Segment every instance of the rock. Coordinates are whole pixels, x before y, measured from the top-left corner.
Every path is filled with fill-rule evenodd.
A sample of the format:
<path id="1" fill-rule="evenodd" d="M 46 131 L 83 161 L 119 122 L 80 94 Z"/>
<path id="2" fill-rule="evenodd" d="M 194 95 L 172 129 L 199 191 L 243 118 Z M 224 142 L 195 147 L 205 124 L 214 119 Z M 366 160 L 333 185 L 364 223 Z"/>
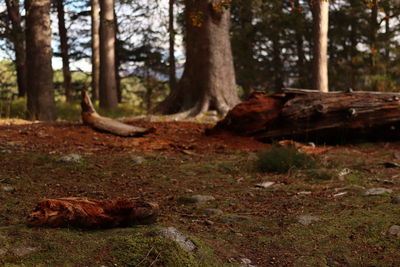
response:
<path id="1" fill-rule="evenodd" d="M 21 247 L 11 249 L 11 252 L 15 255 L 21 257 L 31 254 L 40 250 L 40 248 L 38 247 L 25 246 L 21 246 Z"/>
<path id="2" fill-rule="evenodd" d="M 196 245 L 188 238 L 174 227 L 169 227 L 167 228 L 159 231 L 159 235 L 160 235 L 173 241 L 178 243 L 182 249 L 186 251 L 187 252 L 191 252 L 195 250 L 196 249 Z"/>
<path id="3" fill-rule="evenodd" d="M 260 188 L 266 189 L 266 188 L 270 187 L 276 183 L 274 182 L 267 181 L 259 184 L 256 184 L 255 187 Z"/>
<path id="4" fill-rule="evenodd" d="M 310 195 L 313 193 L 310 191 L 300 191 L 302 192 L 298 192 L 297 195 Z"/>
<path id="5" fill-rule="evenodd" d="M 140 165 L 144 163 L 145 162 L 145 158 L 140 156 L 133 155 L 132 157 L 131 155 L 131 159 L 133 163 Z"/>
<path id="6" fill-rule="evenodd" d="M 396 204 L 400 204 L 400 195 L 395 195 L 397 196 L 393 196 L 391 200 L 391 203 Z"/>
<path id="7" fill-rule="evenodd" d="M 60 162 L 71 163 L 80 163 L 82 159 L 82 156 L 81 155 L 72 153 L 73 154 L 69 154 L 62 156 L 59 160 Z"/>
<path id="8" fill-rule="evenodd" d="M 17 190 L 13 187 L 8 185 L 7 185 L 3 186 L 1 186 L 1 190 L 5 192 L 13 192 Z"/>
<path id="9" fill-rule="evenodd" d="M 344 181 L 344 177 L 352 172 L 351 171 L 351 170 L 347 168 L 346 168 L 342 169 L 342 170 L 338 172 L 338 177 L 340 181 Z"/>
<path id="10" fill-rule="evenodd" d="M 222 215 L 223 213 L 223 211 L 219 209 L 206 209 L 202 211 L 203 214 L 209 216 L 215 216 Z"/>
<path id="11" fill-rule="evenodd" d="M 214 225 L 215 223 L 213 221 L 209 220 L 205 220 L 204 223 L 205 225 L 210 226 Z"/>
<path id="12" fill-rule="evenodd" d="M 190 197 L 179 197 L 177 201 L 181 203 L 201 203 L 215 200 L 216 199 L 212 196 L 208 195 L 194 195 Z"/>
<path id="13" fill-rule="evenodd" d="M 398 225 L 393 225 L 389 228 L 388 233 L 388 234 L 396 237 L 400 238 L 400 226 Z"/>
<path id="14" fill-rule="evenodd" d="M 307 215 L 302 215 L 297 218 L 297 221 L 301 224 L 307 226 L 315 222 L 319 222 L 321 220 L 318 218 L 313 216 Z"/>
<path id="15" fill-rule="evenodd" d="M 0 249 L 0 257 L 5 255 L 7 252 L 8 251 L 4 249 Z"/>
<path id="16" fill-rule="evenodd" d="M 345 191 L 346 192 L 341 192 L 333 195 L 333 197 L 338 197 L 343 196 L 349 193 Z"/>
<path id="17" fill-rule="evenodd" d="M 367 190 L 367 191 L 363 194 L 367 196 L 380 195 L 387 193 L 389 194 L 393 192 L 392 191 L 391 189 L 384 188 L 380 188 L 381 187 L 377 188 L 371 188 Z"/>

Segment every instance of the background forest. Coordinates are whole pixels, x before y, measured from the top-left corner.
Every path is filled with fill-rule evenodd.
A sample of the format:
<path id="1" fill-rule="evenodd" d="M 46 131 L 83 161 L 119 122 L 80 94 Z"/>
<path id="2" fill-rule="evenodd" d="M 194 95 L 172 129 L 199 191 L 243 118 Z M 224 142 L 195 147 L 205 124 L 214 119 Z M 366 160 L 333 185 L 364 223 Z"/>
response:
<path id="1" fill-rule="evenodd" d="M 231 5 L 231 23 L 230 32 L 236 79 L 239 95 L 243 100 L 253 91 L 277 92 L 284 87 L 312 88 L 313 34 L 313 1 L 291 0 L 232 0 Z M 123 103 L 118 114 L 123 116 L 149 112 L 166 97 L 182 76 L 185 60 L 185 22 L 184 15 L 185 3 L 181 1 L 152 1 L 133 0 L 129 1 L 116 1 L 114 6 L 115 22 L 115 69 L 118 103 Z M 398 33 L 400 29 L 399 19 L 400 5 L 398 1 L 380 0 L 339 0 L 329 2 L 329 91 L 348 90 L 399 91 L 399 67 L 397 63 L 400 51 Z M 50 9 L 54 74 L 53 81 L 59 117 L 69 119 L 61 110 L 78 109 L 76 105 L 81 89 L 93 87 L 91 64 L 93 39 L 92 34 L 91 1 L 53 0 Z M 16 70 L 18 66 L 18 49 L 24 50 L 25 14 L 24 4 L 17 1 L 7 1 L 0 5 L 0 55 L 2 59 L 0 65 L 0 97 L 3 103 L 2 116 L 25 116 L 25 88 L 18 89 Z M 6 107 L 8 101 L 14 101 L 10 112 Z M 201 20 L 201 10 L 192 21 Z M 94 99 L 99 99 L 94 90 Z"/>

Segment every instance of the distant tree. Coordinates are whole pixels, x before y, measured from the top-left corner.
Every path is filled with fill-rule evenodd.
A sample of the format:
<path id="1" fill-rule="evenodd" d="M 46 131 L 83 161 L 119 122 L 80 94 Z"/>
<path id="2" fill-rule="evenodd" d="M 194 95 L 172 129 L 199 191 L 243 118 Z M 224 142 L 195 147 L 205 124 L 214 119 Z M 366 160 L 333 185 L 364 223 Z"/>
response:
<path id="1" fill-rule="evenodd" d="M 28 107 L 28 112 L 27 117 L 31 120 L 43 120 L 50 121 L 56 119 L 54 96 L 54 92 L 52 82 L 53 74 L 51 62 L 52 57 L 51 40 L 50 8 L 51 4 L 50 0 L 25 0 L 26 20 L 26 43 L 27 63 L 28 97 L 27 101 Z"/>
<path id="2" fill-rule="evenodd" d="M 169 0 L 169 25 L 168 29 L 169 35 L 169 80 L 170 90 L 172 91 L 176 90 L 176 71 L 175 50 L 175 26 L 174 28 L 175 17 L 174 10 L 175 0 Z"/>
<path id="3" fill-rule="evenodd" d="M 99 100 L 100 73 L 100 34 L 99 36 L 100 30 L 100 7 L 99 0 L 91 0 L 91 40 L 92 54 L 91 58 L 92 66 L 92 100 Z"/>
<path id="4" fill-rule="evenodd" d="M 176 90 L 172 92 L 167 98 L 158 108 L 162 113 L 169 114 L 180 112 L 177 117 L 185 117 L 196 116 L 210 110 L 215 110 L 224 115 L 231 108 L 239 102 L 237 93 L 232 53 L 229 33 L 230 23 L 230 11 L 228 6 L 224 6 L 227 1 L 215 1 L 207 0 L 201 1 L 185 0 L 185 29 L 186 61 L 183 75 Z"/>
<path id="5" fill-rule="evenodd" d="M 102 0 L 100 3 L 100 88 L 100 107 L 108 109 L 114 108 L 118 105 L 117 90 L 117 86 L 115 66 L 115 28 L 114 5 L 114 0 Z"/>
<path id="6" fill-rule="evenodd" d="M 58 17 L 58 25 L 60 41 L 61 54 L 63 65 L 63 85 L 67 102 L 71 102 L 73 100 L 73 96 L 71 84 L 71 73 L 69 63 L 69 49 L 67 31 L 65 21 L 64 0 L 56 0 L 57 13 Z"/>
<path id="7" fill-rule="evenodd" d="M 317 0 L 313 2 L 314 8 L 313 12 L 314 34 L 314 53 L 313 62 L 314 66 L 313 75 L 313 88 L 322 92 L 328 92 L 328 43 L 329 9 L 329 0 Z"/>
<path id="8" fill-rule="evenodd" d="M 19 0 L 6 0 L 6 4 L 8 17 L 11 23 L 11 29 L 10 34 L 11 40 L 13 44 L 15 53 L 15 61 L 17 74 L 18 94 L 19 97 L 25 97 L 27 89 L 26 70 L 26 62 L 25 39 L 25 34 L 24 30 L 22 26 L 22 18 L 20 12 L 20 5 Z"/>

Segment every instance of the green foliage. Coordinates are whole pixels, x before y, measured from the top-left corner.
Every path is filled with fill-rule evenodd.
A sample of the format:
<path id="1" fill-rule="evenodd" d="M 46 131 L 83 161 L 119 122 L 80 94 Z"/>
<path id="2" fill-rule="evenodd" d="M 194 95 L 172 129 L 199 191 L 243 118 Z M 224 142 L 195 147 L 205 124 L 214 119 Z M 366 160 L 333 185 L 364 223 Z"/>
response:
<path id="1" fill-rule="evenodd" d="M 269 151 L 262 152 L 259 156 L 258 164 L 260 171 L 265 172 L 274 172 L 283 173 L 287 172 L 292 169 L 302 169 L 313 168 L 317 166 L 317 162 L 312 158 L 306 154 L 300 152 L 294 147 L 274 147 Z"/>
<path id="2" fill-rule="evenodd" d="M 305 174 L 313 179 L 318 180 L 326 181 L 331 180 L 337 177 L 338 175 L 337 171 L 335 170 L 323 168 L 319 168 L 317 169 L 310 169 L 305 171 Z"/>

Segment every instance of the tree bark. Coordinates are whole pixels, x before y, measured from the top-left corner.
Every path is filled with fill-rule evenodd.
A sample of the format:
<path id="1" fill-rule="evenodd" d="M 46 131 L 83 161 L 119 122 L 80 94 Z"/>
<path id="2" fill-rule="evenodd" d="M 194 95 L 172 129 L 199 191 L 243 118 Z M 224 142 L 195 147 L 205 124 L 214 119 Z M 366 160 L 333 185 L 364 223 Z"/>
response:
<path id="1" fill-rule="evenodd" d="M 175 19 L 174 10 L 175 0 L 169 0 L 169 30 L 168 28 L 169 34 L 169 81 L 170 91 L 172 92 L 176 90 L 176 82 L 177 84 L 176 75 L 176 71 L 175 50 L 175 32 L 174 23 Z"/>
<path id="2" fill-rule="evenodd" d="M 111 109 L 117 107 L 118 102 L 117 91 L 117 86 L 115 66 L 115 28 L 114 5 L 114 0 L 103 0 L 99 2 L 101 7 L 100 16 L 100 107 L 107 109 Z"/>
<path id="3" fill-rule="evenodd" d="M 12 27 L 11 34 L 12 42 L 14 47 L 15 55 L 15 60 L 17 76 L 18 92 L 18 97 L 25 97 L 27 90 L 26 60 L 25 39 L 25 33 L 22 27 L 22 20 L 19 8 L 20 7 L 19 0 L 6 0 L 6 5 L 7 9 L 8 17 L 11 22 Z"/>
<path id="4" fill-rule="evenodd" d="M 313 88 L 322 92 L 329 92 L 328 81 L 328 38 L 329 16 L 329 4 L 328 0 L 315 0 L 314 3 L 314 13 L 313 11 L 314 19 L 314 57 L 313 62 L 314 66 L 313 75 Z"/>
<path id="5" fill-rule="evenodd" d="M 99 99 L 100 69 L 100 38 L 99 34 L 100 28 L 100 9 L 99 0 L 91 0 L 91 15 L 92 27 L 91 31 L 92 39 L 92 80 L 91 84 L 92 90 L 92 98 L 94 101 Z"/>
<path id="6" fill-rule="evenodd" d="M 178 118 L 197 116 L 209 110 L 215 110 L 224 115 L 231 107 L 240 102 L 237 93 L 229 31 L 230 25 L 230 13 L 229 9 L 222 8 L 218 9 L 213 6 L 213 1 L 209 0 L 199 1 L 185 0 L 186 51 L 186 61 L 183 76 L 179 83 L 177 90 L 172 92 L 162 104 L 158 108 L 163 114 L 171 114 L 179 112 Z"/>
<path id="7" fill-rule="evenodd" d="M 60 42 L 61 54 L 63 65 L 63 86 L 65 91 L 66 101 L 68 102 L 72 102 L 73 98 L 71 83 L 71 73 L 69 63 L 69 50 L 67 32 L 65 21 L 64 0 L 57 0 L 58 27 L 59 29 Z"/>
<path id="8" fill-rule="evenodd" d="M 370 72 L 372 84 L 371 85 L 371 89 L 374 91 L 378 90 L 378 83 L 377 79 L 378 71 L 377 67 L 378 47 L 378 43 L 377 45 L 379 27 L 378 16 L 379 0 L 372 0 L 371 6 L 370 29 Z"/>
<path id="9" fill-rule="evenodd" d="M 52 57 L 51 40 L 50 5 L 50 0 L 25 0 L 26 18 L 26 42 L 27 64 L 27 80 L 29 81 L 27 98 L 28 110 L 27 118 L 31 120 L 43 120 L 50 121 L 56 119 L 53 84 L 52 85 L 53 72 L 51 62 Z"/>
<path id="10" fill-rule="evenodd" d="M 337 141 L 353 138 L 400 138 L 400 93 L 356 92 L 333 92 L 327 93 L 309 90 L 284 89 L 281 95 L 254 94 L 249 100 L 238 105 L 230 111 L 226 118 L 218 123 L 213 131 L 227 130 L 240 135 L 252 136 L 261 140 L 268 140 L 284 138 L 304 139 L 322 142 Z"/>

